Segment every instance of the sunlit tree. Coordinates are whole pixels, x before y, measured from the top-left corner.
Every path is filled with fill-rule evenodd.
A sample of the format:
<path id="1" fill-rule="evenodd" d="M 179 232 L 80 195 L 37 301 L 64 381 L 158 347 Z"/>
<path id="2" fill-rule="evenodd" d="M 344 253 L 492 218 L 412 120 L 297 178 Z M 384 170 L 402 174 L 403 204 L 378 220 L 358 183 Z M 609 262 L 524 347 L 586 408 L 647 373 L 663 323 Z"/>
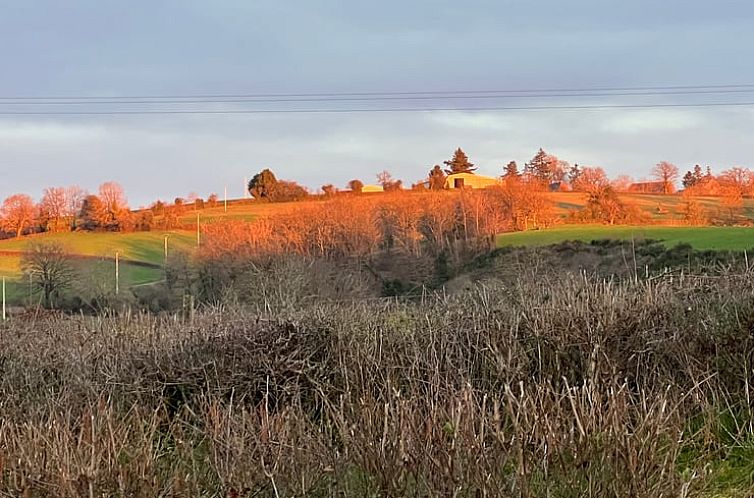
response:
<path id="1" fill-rule="evenodd" d="M 248 184 L 248 191 L 256 200 L 272 200 L 278 181 L 272 170 L 266 168 L 252 177 Z"/>
<path id="2" fill-rule="evenodd" d="M 25 194 L 14 194 L 5 199 L 0 209 L 0 220 L 3 230 L 14 233 L 17 238 L 22 235 L 27 228 L 31 227 L 34 221 L 35 213 L 35 207 L 34 202 L 31 197 Z"/>
<path id="3" fill-rule="evenodd" d="M 502 177 L 507 180 L 512 179 L 517 179 L 521 176 L 516 161 L 510 161 L 504 168 Z"/>
<path id="4" fill-rule="evenodd" d="M 675 183 L 679 175 L 678 167 L 673 164 L 666 161 L 662 161 L 653 168 L 652 173 L 655 178 L 663 184 L 663 193 L 668 194 L 672 194 L 675 190 Z"/>
<path id="5" fill-rule="evenodd" d="M 97 195 L 88 195 L 83 200 L 81 209 L 78 216 L 77 227 L 82 230 L 91 231 L 102 229 L 106 229 L 110 219 L 108 210 Z"/>
<path id="6" fill-rule="evenodd" d="M 361 193 L 362 190 L 364 185 L 362 181 L 357 179 L 354 179 L 349 181 L 347 185 L 349 189 L 353 192 L 357 193 Z"/>
<path id="7" fill-rule="evenodd" d="M 574 191 L 591 192 L 608 187 L 610 183 L 603 169 L 598 167 L 585 167 L 581 169 L 572 186 Z"/>
<path id="8" fill-rule="evenodd" d="M 468 157 L 463 150 L 459 146 L 454 153 L 451 159 L 443 162 L 448 167 L 444 170 L 447 174 L 466 173 L 470 173 L 476 170 L 473 163 L 470 162 Z"/>
<path id="9" fill-rule="evenodd" d="M 445 188 L 446 180 L 447 178 L 445 173 L 439 165 L 435 165 L 430 171 L 428 177 L 428 184 L 430 190 L 441 190 Z"/>
<path id="10" fill-rule="evenodd" d="M 43 231 L 51 231 L 55 232 L 70 229 L 71 224 L 70 220 L 66 220 L 66 213 L 68 204 L 67 199 L 67 189 L 60 187 L 52 187 L 45 189 L 39 204 L 39 223 Z"/>

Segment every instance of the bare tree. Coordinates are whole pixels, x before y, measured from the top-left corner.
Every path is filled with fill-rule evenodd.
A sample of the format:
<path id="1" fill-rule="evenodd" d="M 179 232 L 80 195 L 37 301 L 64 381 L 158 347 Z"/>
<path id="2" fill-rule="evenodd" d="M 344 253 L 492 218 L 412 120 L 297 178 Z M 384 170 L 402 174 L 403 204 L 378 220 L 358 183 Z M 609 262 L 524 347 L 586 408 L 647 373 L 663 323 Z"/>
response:
<path id="1" fill-rule="evenodd" d="M 754 172 L 746 168 L 738 167 L 734 167 L 722 172 L 718 177 L 719 181 L 725 188 L 737 190 L 741 196 L 749 195 L 754 189 Z"/>
<path id="2" fill-rule="evenodd" d="M 121 222 L 127 222 L 130 215 L 125 194 L 121 185 L 115 182 L 106 182 L 99 186 L 99 198 L 107 218 L 103 226 L 111 230 L 117 230 L 122 229 Z"/>
<path id="3" fill-rule="evenodd" d="M 42 294 L 44 306 L 52 308 L 55 304 L 55 300 L 59 297 L 61 292 L 70 286 L 74 277 L 72 258 L 61 244 L 53 242 L 30 243 L 22 257 L 21 264 L 22 269 L 34 288 Z"/>
<path id="4" fill-rule="evenodd" d="M 66 188 L 66 200 L 65 217 L 71 220 L 71 228 L 75 230 L 75 222 L 78 215 L 81 210 L 84 200 L 88 194 L 85 190 L 76 185 L 73 185 Z"/>
<path id="5" fill-rule="evenodd" d="M 624 192 L 628 192 L 631 185 L 635 182 L 630 176 L 623 174 L 625 175 L 620 175 L 611 182 L 611 185 L 614 190 L 619 193 Z"/>
<path id="6" fill-rule="evenodd" d="M 39 204 L 39 220 L 43 230 L 48 231 L 62 231 L 71 225 L 65 223 L 65 217 L 67 206 L 67 190 L 62 187 L 52 187 L 45 189 L 41 200 Z"/>
<path id="7" fill-rule="evenodd" d="M 384 187 L 389 184 L 393 182 L 393 178 L 391 174 L 391 173 L 386 170 L 384 170 L 377 174 L 377 182 Z"/>
<path id="8" fill-rule="evenodd" d="M 610 183 L 603 169 L 599 167 L 583 167 L 580 170 L 578 175 L 573 182 L 573 189 L 576 191 L 591 192 L 603 189 L 611 184 Z"/>
<path id="9" fill-rule="evenodd" d="M 655 178 L 663 183 L 663 193 L 668 194 L 672 194 L 675 190 L 675 183 L 679 176 L 678 168 L 674 164 L 664 161 L 662 161 L 653 168 L 652 173 Z"/>
<path id="10" fill-rule="evenodd" d="M 110 214 L 113 219 L 116 219 L 121 210 L 127 209 L 127 201 L 124 190 L 121 185 L 115 182 L 106 182 L 99 186 L 99 197 L 105 208 Z"/>
<path id="11" fill-rule="evenodd" d="M 722 194 L 721 207 L 727 211 L 728 215 L 728 221 L 731 225 L 735 223 L 743 208 L 744 204 L 743 195 L 740 188 L 733 184 L 724 184 L 721 192 Z"/>
<path id="12" fill-rule="evenodd" d="M 15 194 L 5 199 L 0 209 L 0 224 L 5 231 L 12 232 L 18 237 L 22 235 L 25 229 L 32 225 L 35 215 L 35 206 L 31 197 L 25 194 Z"/>

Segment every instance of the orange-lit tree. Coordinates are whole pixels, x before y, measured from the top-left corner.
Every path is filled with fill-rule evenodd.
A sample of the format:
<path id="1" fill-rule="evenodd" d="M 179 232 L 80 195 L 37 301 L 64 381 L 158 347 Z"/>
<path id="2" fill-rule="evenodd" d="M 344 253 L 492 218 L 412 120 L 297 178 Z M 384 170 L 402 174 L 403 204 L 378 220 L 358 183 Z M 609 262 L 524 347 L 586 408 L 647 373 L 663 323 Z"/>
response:
<path id="1" fill-rule="evenodd" d="M 579 173 L 573 181 L 572 186 L 574 191 L 587 192 L 592 192 L 600 190 L 610 186 L 610 183 L 603 169 L 598 167 L 585 167 L 580 169 Z"/>
<path id="2" fill-rule="evenodd" d="M 32 226 L 34 222 L 36 209 L 33 201 L 31 197 L 25 194 L 14 194 L 5 199 L 0 209 L 0 223 L 4 231 L 12 233 L 18 238 L 28 229 Z"/>
<path id="3" fill-rule="evenodd" d="M 447 178 L 445 173 L 439 165 L 435 165 L 430 171 L 428 177 L 428 185 L 430 190 L 441 190 L 445 188 L 446 180 Z"/>
<path id="4" fill-rule="evenodd" d="M 447 167 L 445 171 L 447 174 L 466 173 L 470 173 L 478 169 L 470 162 L 468 156 L 459 146 L 454 153 L 452 159 L 443 162 Z"/>
<path id="5" fill-rule="evenodd" d="M 653 168 L 652 173 L 655 178 L 660 182 L 662 182 L 663 189 L 663 193 L 667 194 L 671 194 L 675 192 L 675 184 L 679 174 L 677 166 L 667 161 L 662 161 Z"/>

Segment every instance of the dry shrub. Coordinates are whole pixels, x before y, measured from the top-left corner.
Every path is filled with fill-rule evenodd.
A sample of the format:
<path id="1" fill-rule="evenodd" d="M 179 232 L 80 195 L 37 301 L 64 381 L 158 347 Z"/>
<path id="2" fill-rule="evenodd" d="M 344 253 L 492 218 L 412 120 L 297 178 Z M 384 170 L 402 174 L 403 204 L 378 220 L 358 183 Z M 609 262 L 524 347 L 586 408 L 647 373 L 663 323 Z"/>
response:
<path id="1" fill-rule="evenodd" d="M 398 294 L 447 280 L 447 267 L 457 267 L 475 255 L 488 251 L 494 242 L 494 235 L 503 231 L 544 225 L 552 220 L 548 202 L 544 193 L 521 181 L 481 191 L 397 193 L 366 197 L 336 197 L 326 201 L 296 208 L 251 222 L 233 222 L 207 226 L 205 230 L 205 242 L 198 259 L 198 293 L 206 301 L 224 301 L 231 295 L 233 300 L 259 305 L 300 304 L 302 299 L 341 299 Z"/>
<path id="2" fill-rule="evenodd" d="M 459 241 L 469 241 L 489 238 L 502 231 L 513 230 L 545 225 L 552 220 L 550 205 L 541 191 L 520 181 L 481 191 L 443 192 L 427 192 L 419 194 L 396 193 L 369 197 L 341 197 L 274 215 L 249 223 L 238 222 L 212 225 L 205 228 L 208 241 L 203 250 L 204 257 L 211 258 L 230 253 L 248 256 L 259 254 L 295 254 L 324 258 L 363 257 L 381 249 L 392 249 L 411 254 L 419 254 L 423 252 L 438 253 L 453 247 Z"/>
<path id="3" fill-rule="evenodd" d="M 335 304 L 303 302 L 273 315 L 234 308 L 209 309 L 188 321 L 173 316 L 68 317 L 30 322 L 15 321 L 0 328 L 0 486 L 6 493 L 60 496 L 453 496 L 700 496 L 713 487 L 715 462 L 725 458 L 729 447 L 745 447 L 752 438 L 748 397 L 754 354 L 754 281 L 750 276 L 682 277 L 622 282 L 538 274 L 504 285 L 490 281 L 467 292 L 412 303 L 389 301 Z M 721 432 L 720 412 L 735 418 Z M 731 458 L 727 470 L 741 464 Z"/>

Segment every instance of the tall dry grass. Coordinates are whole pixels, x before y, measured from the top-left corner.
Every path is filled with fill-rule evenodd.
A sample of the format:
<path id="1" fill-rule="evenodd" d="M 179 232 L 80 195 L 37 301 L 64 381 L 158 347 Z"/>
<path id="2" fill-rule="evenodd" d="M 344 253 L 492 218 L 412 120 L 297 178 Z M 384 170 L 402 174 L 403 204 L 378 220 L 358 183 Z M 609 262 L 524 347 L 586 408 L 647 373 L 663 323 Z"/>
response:
<path id="1" fill-rule="evenodd" d="M 0 486 L 3 496 L 579 496 L 705 496 L 720 486 L 719 461 L 734 470 L 743 465 L 731 456 L 752 442 L 750 391 L 754 353 L 754 279 L 749 275 L 615 282 L 578 276 L 523 275 L 512 284 L 490 283 L 459 294 L 431 296 L 419 302 L 375 301 L 346 304 L 303 303 L 260 314 L 233 307 L 206 309 L 189 319 L 175 316 L 65 317 L 13 322 L 0 327 Z M 744 496 L 752 482 L 745 479 L 730 483 L 728 491 Z"/>

